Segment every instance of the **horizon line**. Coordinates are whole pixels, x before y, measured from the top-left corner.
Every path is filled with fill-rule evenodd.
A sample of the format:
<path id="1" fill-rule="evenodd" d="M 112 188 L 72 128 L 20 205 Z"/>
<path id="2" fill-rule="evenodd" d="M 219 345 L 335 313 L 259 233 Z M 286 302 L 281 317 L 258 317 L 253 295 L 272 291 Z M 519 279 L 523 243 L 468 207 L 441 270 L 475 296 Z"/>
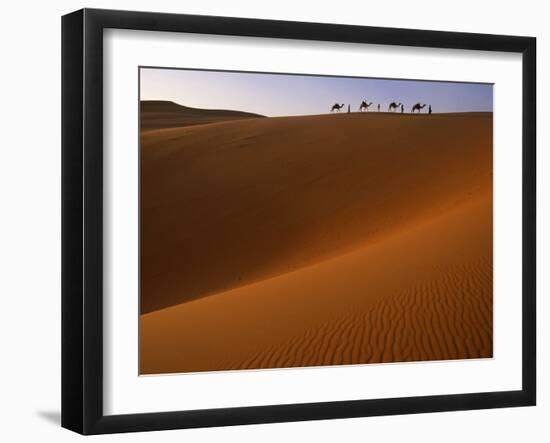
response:
<path id="1" fill-rule="evenodd" d="M 332 114 L 336 115 L 347 114 L 381 114 L 418 115 L 428 115 L 461 114 L 470 114 L 475 113 L 479 114 L 486 113 L 494 114 L 492 110 L 488 111 L 453 111 L 433 112 L 430 114 L 427 112 L 422 113 L 422 112 L 415 113 L 408 111 L 404 112 L 383 110 L 361 111 L 355 110 L 348 112 L 349 111 L 334 112 L 330 111 L 317 113 L 305 114 L 272 115 L 267 115 L 245 110 L 232 108 L 200 108 L 186 105 L 173 100 L 153 99 L 142 99 L 140 98 L 138 103 L 151 102 L 172 103 L 183 108 L 192 109 L 200 111 L 223 111 L 240 112 L 266 118 L 294 117 L 323 115 Z M 429 106 L 429 103 L 424 104 Z"/>

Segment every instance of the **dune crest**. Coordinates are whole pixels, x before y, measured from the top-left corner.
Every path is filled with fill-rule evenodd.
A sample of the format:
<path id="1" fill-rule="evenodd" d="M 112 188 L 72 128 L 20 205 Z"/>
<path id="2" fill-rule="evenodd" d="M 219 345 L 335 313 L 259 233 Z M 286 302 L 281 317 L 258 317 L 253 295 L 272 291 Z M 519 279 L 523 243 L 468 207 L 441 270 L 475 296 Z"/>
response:
<path id="1" fill-rule="evenodd" d="M 170 101 L 140 101 L 140 114 L 141 130 L 145 131 L 176 127 L 182 127 L 205 124 L 223 121 L 237 120 L 247 118 L 260 118 L 264 116 L 257 114 L 231 110 L 205 109 L 193 108 L 180 105 Z"/>
<path id="2" fill-rule="evenodd" d="M 245 119 L 178 128 L 141 132 L 141 312 L 146 313 L 239 288 L 297 271 L 381 242 L 398 231 L 445 213 L 485 193 L 491 193 L 492 173 L 492 113 L 421 115 L 354 114 Z"/>

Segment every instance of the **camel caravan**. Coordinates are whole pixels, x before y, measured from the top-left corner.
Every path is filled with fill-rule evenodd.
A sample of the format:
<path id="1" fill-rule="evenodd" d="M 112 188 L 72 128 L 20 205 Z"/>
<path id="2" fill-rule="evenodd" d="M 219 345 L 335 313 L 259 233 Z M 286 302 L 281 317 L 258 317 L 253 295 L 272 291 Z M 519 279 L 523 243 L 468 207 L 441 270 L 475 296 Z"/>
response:
<path id="1" fill-rule="evenodd" d="M 368 108 L 373 104 L 372 102 L 368 103 L 366 101 L 362 101 L 362 102 L 359 108 L 360 112 L 363 112 L 364 109 L 367 113 L 368 112 Z"/>
<path id="2" fill-rule="evenodd" d="M 426 113 L 428 114 L 432 114 L 432 109 L 431 104 L 423 104 L 419 102 L 412 106 L 410 113 L 414 114 L 415 112 L 420 114 L 425 107 L 428 106 Z M 391 102 L 388 107 L 388 112 L 400 113 L 403 114 L 404 112 L 404 104 L 400 102 Z M 373 102 L 367 102 L 367 100 L 363 100 L 359 107 L 359 112 L 369 112 L 369 108 L 373 105 Z M 335 102 L 331 109 L 331 113 L 335 112 L 339 112 L 345 107 L 344 103 L 340 104 Z M 379 103 L 377 105 L 377 111 L 380 112 L 381 107 Z M 348 104 L 347 112 L 350 113 L 350 105 Z"/>

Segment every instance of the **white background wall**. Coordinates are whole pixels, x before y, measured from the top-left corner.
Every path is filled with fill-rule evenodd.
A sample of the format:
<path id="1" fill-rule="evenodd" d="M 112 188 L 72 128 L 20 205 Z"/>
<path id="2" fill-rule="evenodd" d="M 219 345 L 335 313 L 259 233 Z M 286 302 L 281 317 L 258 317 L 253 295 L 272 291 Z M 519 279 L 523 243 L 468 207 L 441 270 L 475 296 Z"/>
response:
<path id="1" fill-rule="evenodd" d="M 266 1 L 224 0 L 205 0 L 185 3 L 165 0 L 147 1 L 143 0 L 18 2 L 13 1 L 3 3 L 0 45 L 0 126 L 1 130 L 0 159 L 0 435 L 4 441 L 66 442 L 84 438 L 59 427 L 60 395 L 60 15 L 82 7 L 141 10 L 384 26 L 537 36 L 538 40 L 538 98 L 539 202 L 546 201 L 539 211 L 539 225 L 549 221 L 549 179 L 541 176 L 550 173 L 549 156 L 543 152 L 543 138 L 548 132 L 544 125 L 550 118 L 542 105 L 550 100 L 548 89 L 543 89 L 542 78 L 550 75 L 550 34 L 544 2 L 534 0 L 489 2 L 463 0 L 459 2 L 394 0 L 383 2 L 341 0 L 328 2 L 288 0 Z M 550 277 L 541 275 L 548 267 L 549 235 L 546 230 L 539 243 L 539 406 L 526 408 L 357 419 L 121 435 L 96 437 L 94 441 L 166 442 L 183 440 L 193 442 L 363 441 L 409 442 L 520 441 L 548 442 L 550 438 L 550 384 L 546 380 L 550 365 L 547 343 L 550 339 L 549 304 L 543 296 L 550 293 Z"/>

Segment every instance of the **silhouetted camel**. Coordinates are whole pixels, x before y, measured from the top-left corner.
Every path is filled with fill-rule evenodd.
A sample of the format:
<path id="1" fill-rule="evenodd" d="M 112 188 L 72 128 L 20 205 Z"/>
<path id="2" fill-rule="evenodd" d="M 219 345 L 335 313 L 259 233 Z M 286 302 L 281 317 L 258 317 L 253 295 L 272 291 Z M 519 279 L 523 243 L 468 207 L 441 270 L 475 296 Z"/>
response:
<path id="1" fill-rule="evenodd" d="M 402 106 L 402 103 L 399 103 L 393 102 L 389 104 L 388 111 L 393 111 L 397 110 L 398 107 Z"/>
<path id="2" fill-rule="evenodd" d="M 339 105 L 338 103 L 337 103 L 333 105 L 331 109 L 331 112 L 335 111 L 335 110 L 339 112 L 344 106 L 344 104 Z"/>
<path id="3" fill-rule="evenodd" d="M 366 101 L 362 101 L 362 102 L 359 109 L 362 113 L 363 110 L 366 110 L 368 113 L 368 108 L 373 104 L 372 102 L 368 103 Z"/>
<path id="4" fill-rule="evenodd" d="M 413 112 L 418 111 L 420 114 L 421 109 L 422 109 L 427 105 L 425 104 L 416 103 L 412 108 L 412 111 L 410 112 L 415 113 Z"/>

